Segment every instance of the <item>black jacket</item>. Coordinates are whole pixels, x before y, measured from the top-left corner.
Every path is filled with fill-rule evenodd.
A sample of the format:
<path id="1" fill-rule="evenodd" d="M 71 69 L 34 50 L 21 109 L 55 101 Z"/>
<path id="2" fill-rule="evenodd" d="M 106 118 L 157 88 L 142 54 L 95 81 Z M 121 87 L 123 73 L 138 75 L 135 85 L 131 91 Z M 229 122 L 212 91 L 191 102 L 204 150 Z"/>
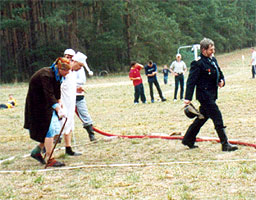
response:
<path id="1" fill-rule="evenodd" d="M 195 87 L 196 87 L 196 99 L 200 101 L 201 102 L 205 102 L 214 101 L 217 99 L 218 95 L 218 84 L 222 79 L 225 82 L 223 73 L 218 65 L 217 61 L 214 57 L 210 59 L 201 54 L 201 58 L 197 61 L 192 61 L 191 66 L 187 83 L 185 98 L 185 99 L 190 100 L 192 100 Z"/>
<path id="2" fill-rule="evenodd" d="M 49 128 L 52 116 L 53 110 L 52 105 L 58 103 L 58 99 L 60 99 L 60 82 L 56 80 L 54 73 L 51 68 L 46 67 L 37 71 L 31 78 L 29 85 L 28 93 L 26 98 L 25 113 L 25 117 L 24 128 L 29 129 L 30 133 L 30 137 L 34 140 L 43 143 Z"/>

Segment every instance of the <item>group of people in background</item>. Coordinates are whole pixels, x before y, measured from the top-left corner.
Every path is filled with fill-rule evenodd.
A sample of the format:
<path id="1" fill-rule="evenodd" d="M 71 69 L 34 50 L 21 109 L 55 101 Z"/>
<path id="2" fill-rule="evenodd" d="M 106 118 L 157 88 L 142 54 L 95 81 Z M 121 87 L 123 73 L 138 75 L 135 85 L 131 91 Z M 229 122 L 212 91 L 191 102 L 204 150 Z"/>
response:
<path id="1" fill-rule="evenodd" d="M 37 71 L 31 78 L 29 83 L 29 87 L 26 99 L 25 112 L 25 119 L 24 128 L 29 130 L 30 138 L 40 143 L 31 151 L 31 157 L 43 164 L 46 164 L 45 159 L 48 159 L 48 166 L 59 167 L 66 165 L 63 162 L 57 161 L 51 153 L 53 149 L 54 141 L 63 126 L 66 154 L 72 156 L 77 156 L 82 154 L 74 152 L 71 147 L 71 136 L 74 129 L 74 116 L 76 112 L 83 124 L 89 135 L 90 141 L 95 141 L 95 138 L 92 126 L 93 122 L 89 114 L 84 96 L 84 86 L 86 79 L 84 68 L 88 71 L 89 75 L 93 75 L 86 62 L 87 56 L 80 52 L 75 53 L 71 48 L 64 51 L 64 57 L 60 57 L 49 67 L 45 67 Z M 45 157 L 41 156 L 43 151 L 45 151 Z"/>
<path id="2" fill-rule="evenodd" d="M 147 77 L 150 91 L 151 103 L 155 102 L 154 98 L 153 89 L 153 84 L 154 84 L 158 92 L 160 98 L 162 102 L 166 101 L 166 98 L 164 98 L 163 94 L 158 81 L 157 78 L 157 65 L 150 60 L 145 67 L 141 64 L 135 62 L 135 61 L 131 62 L 131 66 L 129 74 L 129 78 L 133 81 L 134 89 L 134 104 L 138 104 L 139 102 L 139 98 L 141 99 L 142 103 L 146 103 L 146 99 L 141 75 L 140 70 L 144 68 L 145 70 L 145 74 Z M 175 78 L 175 82 L 174 101 L 177 101 L 177 95 L 179 86 L 180 84 L 180 99 L 183 100 L 184 88 L 184 74 L 186 73 L 187 69 L 185 62 L 181 60 L 181 54 L 177 54 L 176 57 L 176 61 L 173 61 L 170 66 L 170 69 L 168 69 L 167 65 L 164 65 L 163 71 L 164 77 L 164 83 L 167 84 L 168 82 L 168 73 L 172 73 L 173 74 Z"/>
<path id="3" fill-rule="evenodd" d="M 129 74 L 129 79 L 133 81 L 134 89 L 134 104 L 138 104 L 139 102 L 139 98 L 141 99 L 142 103 L 146 103 L 146 99 L 145 95 L 144 90 L 142 79 L 140 72 L 140 70 L 144 68 L 145 69 L 145 73 L 148 79 L 149 87 L 150 91 L 151 103 L 155 103 L 153 89 L 153 84 L 154 84 L 157 90 L 162 102 L 166 101 L 166 97 L 165 99 L 163 95 L 158 81 L 157 78 L 157 65 L 150 60 L 145 67 L 141 64 L 134 62 L 136 61 L 131 62 L 131 68 Z"/>

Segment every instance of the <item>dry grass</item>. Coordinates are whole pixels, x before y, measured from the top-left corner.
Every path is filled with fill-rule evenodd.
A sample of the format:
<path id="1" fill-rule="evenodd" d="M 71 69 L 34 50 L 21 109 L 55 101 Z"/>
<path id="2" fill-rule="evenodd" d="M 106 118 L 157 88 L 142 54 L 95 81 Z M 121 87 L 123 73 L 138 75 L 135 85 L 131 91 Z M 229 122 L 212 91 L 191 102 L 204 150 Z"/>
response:
<path id="1" fill-rule="evenodd" d="M 24 101 L 27 90 L 27 83 L 1 85 L 0 92 L 0 103 L 6 102 L 7 94 L 12 93 L 17 98 L 19 106 L 13 109 L 5 110 L 0 110 L 0 161 L 15 155 L 15 159 L 1 163 L 0 170 L 35 170 L 31 172 L 0 174 L 0 199 L 137 199 L 256 199 L 256 162 L 250 160 L 255 159 L 255 149 L 251 147 L 240 146 L 239 151 L 226 153 L 220 150 L 220 144 L 208 142 L 199 143 L 200 149 L 189 150 L 176 140 L 147 139 L 120 139 L 116 138 L 109 140 L 97 133 L 98 143 L 89 143 L 88 136 L 77 117 L 75 135 L 78 146 L 75 150 L 83 152 L 82 156 L 74 158 L 65 156 L 63 149 L 56 151 L 56 157 L 65 162 L 67 166 L 76 166 L 98 164 L 115 164 L 136 163 L 145 164 L 145 166 L 135 167 L 86 167 L 79 169 L 42 172 L 36 170 L 44 168 L 29 157 L 23 157 L 37 144 L 29 138 L 28 132 L 22 128 L 23 122 Z M 161 133 L 184 132 L 192 121 L 187 119 L 182 112 L 183 102 L 172 102 L 173 94 L 173 77 L 169 78 L 171 85 L 162 85 L 162 74 L 159 74 L 159 81 L 168 101 L 163 103 L 161 102 L 133 105 L 133 87 L 127 76 L 121 76 L 102 78 L 92 78 L 88 80 L 86 98 L 91 115 L 95 122 L 95 127 L 106 132 L 127 135 L 145 135 L 155 133 Z M 255 85 L 256 81 L 251 79 L 250 69 L 248 65 L 251 52 L 247 49 L 228 54 L 217 56 L 226 77 L 226 87 L 220 90 L 218 104 L 223 114 L 224 121 L 228 128 L 228 138 L 256 144 L 255 130 L 256 124 L 256 89 Z M 208 121 L 202 129 L 199 136 L 218 137 L 214 132 L 212 121 Z M 150 100 L 148 85 L 144 75 L 144 86 L 148 100 Z M 147 163 L 167 163 L 164 165 L 147 165 Z M 246 59 L 243 67 L 241 60 L 242 53 Z M 154 97 L 158 97 L 156 90 Z M 238 161 L 244 159 L 248 161 Z"/>

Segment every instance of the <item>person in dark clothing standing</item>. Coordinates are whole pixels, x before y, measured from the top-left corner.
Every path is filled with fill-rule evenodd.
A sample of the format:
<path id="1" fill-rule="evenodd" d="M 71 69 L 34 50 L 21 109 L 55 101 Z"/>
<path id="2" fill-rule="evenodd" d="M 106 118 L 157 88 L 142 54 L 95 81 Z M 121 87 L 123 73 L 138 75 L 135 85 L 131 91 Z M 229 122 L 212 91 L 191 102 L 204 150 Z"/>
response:
<path id="1" fill-rule="evenodd" d="M 145 73 L 148 78 L 149 87 L 150 89 L 151 103 L 154 103 L 153 86 L 153 84 L 155 85 L 158 91 L 160 97 L 162 101 L 166 101 L 167 100 L 163 97 L 161 89 L 157 79 L 157 67 L 155 63 L 152 62 L 154 61 L 150 61 L 149 60 L 148 65 L 145 66 Z"/>
<path id="2" fill-rule="evenodd" d="M 204 119 L 196 118 L 192 124 L 189 127 L 181 143 L 191 148 L 195 148 L 199 147 L 195 145 L 196 137 L 199 132 L 201 128 L 209 118 L 212 119 L 219 138 L 222 145 L 222 151 L 234 151 L 238 149 L 238 147 L 229 143 L 225 130 L 225 127 L 223 123 L 222 115 L 216 103 L 218 92 L 218 87 L 222 88 L 225 84 L 224 76 L 218 64 L 216 59 L 212 56 L 215 51 L 214 43 L 211 39 L 205 38 L 200 42 L 201 57 L 198 61 L 194 61 L 191 63 L 191 67 L 188 79 L 184 103 L 187 105 L 192 101 L 192 99 L 195 87 L 196 87 L 196 97 L 200 104 L 200 112 L 204 115 Z"/>
<path id="3" fill-rule="evenodd" d="M 170 71 L 167 66 L 168 65 L 164 65 L 163 71 L 164 79 L 164 84 L 167 84 L 168 82 L 168 73 L 170 73 Z"/>

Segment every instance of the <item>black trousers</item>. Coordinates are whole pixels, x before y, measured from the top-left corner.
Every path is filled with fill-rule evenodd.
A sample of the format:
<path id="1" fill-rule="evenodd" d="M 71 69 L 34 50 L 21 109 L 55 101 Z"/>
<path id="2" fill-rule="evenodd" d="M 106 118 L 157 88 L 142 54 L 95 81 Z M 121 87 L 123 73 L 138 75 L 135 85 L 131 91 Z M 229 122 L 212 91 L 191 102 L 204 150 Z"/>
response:
<path id="1" fill-rule="evenodd" d="M 256 65 L 252 65 L 252 78 L 255 78 L 256 70 Z"/>
<path id="2" fill-rule="evenodd" d="M 163 99 L 163 97 L 161 89 L 159 84 L 157 80 L 152 80 L 154 81 L 147 82 L 149 83 L 149 87 L 150 91 L 151 100 L 154 100 L 153 87 L 153 83 L 157 89 L 158 92 L 161 99 Z"/>
<path id="3" fill-rule="evenodd" d="M 180 83 L 180 99 L 183 99 L 184 87 L 184 75 L 182 74 L 177 75 L 179 76 L 175 76 L 175 86 L 174 99 L 177 99 L 177 94 L 179 85 Z"/>
<path id="4" fill-rule="evenodd" d="M 224 127 L 222 116 L 222 115 L 217 105 L 214 101 L 209 101 L 211 102 L 200 102 L 201 105 L 199 109 L 201 114 L 203 114 L 205 118 L 203 119 L 196 118 L 193 122 L 189 127 L 185 134 L 185 135 L 183 139 L 183 143 L 188 145 L 192 145 L 195 143 L 197 134 L 198 134 L 201 128 L 209 118 L 212 119 L 213 122 L 216 130 L 223 129 Z"/>
<path id="5" fill-rule="evenodd" d="M 139 97 L 140 97 L 142 102 L 145 103 L 146 101 L 146 97 L 145 97 L 143 84 L 142 83 L 136 86 L 134 86 L 135 93 L 134 94 L 134 103 L 138 103 L 139 101 Z"/>

